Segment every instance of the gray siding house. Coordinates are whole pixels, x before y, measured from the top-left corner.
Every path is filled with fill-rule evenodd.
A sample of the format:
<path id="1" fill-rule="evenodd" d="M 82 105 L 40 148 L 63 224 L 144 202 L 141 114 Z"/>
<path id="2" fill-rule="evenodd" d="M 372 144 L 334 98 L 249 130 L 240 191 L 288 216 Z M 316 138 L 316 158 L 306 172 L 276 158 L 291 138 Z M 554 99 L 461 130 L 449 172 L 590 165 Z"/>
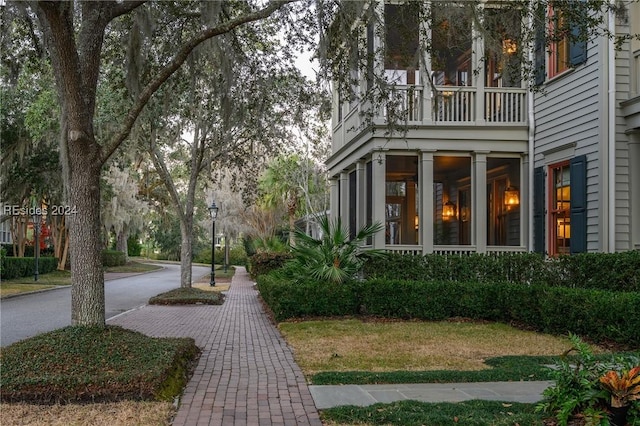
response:
<path id="1" fill-rule="evenodd" d="M 365 74 L 354 69 L 355 97 L 350 99 L 334 89 L 332 156 L 327 160 L 331 184 L 330 216 L 341 217 L 353 233 L 364 224 L 384 223 L 386 228 L 372 239 L 371 247 L 407 253 L 525 252 L 535 250 L 553 255 L 589 251 L 613 252 L 640 247 L 640 42 L 626 42 L 618 52 L 605 36 L 585 42 L 557 41 L 550 46 L 543 42 L 544 28 L 528 50 L 538 68 L 535 92 L 523 74 L 506 71 L 522 67 L 512 53 L 527 46 L 516 46 L 517 29 L 502 27 L 486 37 L 475 28 L 473 20 L 455 16 L 455 6 L 439 4 L 426 22 L 410 10 L 410 3 L 378 1 L 363 9 L 361 46 L 365 54 L 376 56 L 369 65 L 390 84 L 389 103 L 375 106 L 363 99 L 372 82 Z M 618 33 L 640 33 L 640 3 L 628 4 L 626 16 L 611 17 L 608 24 Z M 513 10 L 500 9 L 499 2 L 486 2 L 484 20 L 513 19 Z M 389 108 L 405 117 L 406 132 L 386 134 Z M 455 20 L 458 27 L 454 40 L 440 32 Z"/>
<path id="2" fill-rule="evenodd" d="M 575 63 L 564 67 L 551 57 L 558 51 L 553 44 L 544 58 L 544 72 L 537 80 L 542 91 L 534 95 L 534 121 L 529 123 L 535 134 L 533 139 L 534 195 L 534 249 L 554 255 L 579 252 L 613 252 L 640 248 L 640 42 L 634 39 L 616 51 L 612 40 L 599 36 L 577 47 L 581 55 Z M 608 28 L 618 34 L 640 34 L 640 2 L 633 2 L 628 4 L 627 13 L 608 17 Z"/>

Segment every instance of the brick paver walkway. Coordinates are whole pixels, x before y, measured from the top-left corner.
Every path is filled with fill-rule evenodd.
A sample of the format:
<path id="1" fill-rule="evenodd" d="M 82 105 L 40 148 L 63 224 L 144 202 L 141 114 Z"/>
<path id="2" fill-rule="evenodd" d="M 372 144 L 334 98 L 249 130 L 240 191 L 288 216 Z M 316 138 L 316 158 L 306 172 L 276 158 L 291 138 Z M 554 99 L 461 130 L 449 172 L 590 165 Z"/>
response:
<path id="1" fill-rule="evenodd" d="M 294 361 L 292 352 L 265 313 L 258 299 L 257 293 L 244 268 L 237 268 L 224 304 L 220 306 L 187 306 L 183 307 L 149 306 L 115 317 L 108 323 L 136 330 L 151 336 L 166 337 L 193 337 L 203 352 L 193 375 L 185 390 L 173 426 L 228 425 L 322 425 L 312 397 L 299 366 Z"/>

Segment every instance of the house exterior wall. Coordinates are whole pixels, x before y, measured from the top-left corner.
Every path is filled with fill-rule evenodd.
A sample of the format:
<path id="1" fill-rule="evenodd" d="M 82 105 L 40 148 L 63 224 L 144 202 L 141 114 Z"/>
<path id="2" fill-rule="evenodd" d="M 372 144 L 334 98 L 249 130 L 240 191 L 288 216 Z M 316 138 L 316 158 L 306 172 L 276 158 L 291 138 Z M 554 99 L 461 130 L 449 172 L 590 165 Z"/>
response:
<path id="1" fill-rule="evenodd" d="M 525 94 L 531 99 L 533 122 L 523 118 L 497 123 L 487 119 L 483 80 L 484 68 L 475 64 L 479 72 L 472 85 L 459 88 L 458 93 L 472 97 L 470 105 L 475 105 L 476 115 L 458 122 L 439 121 L 435 99 L 449 89 L 418 86 L 414 105 L 420 105 L 419 112 L 412 115 L 410 127 L 404 135 L 386 136 L 384 116 L 377 116 L 368 127 L 364 127 L 361 114 L 368 105 L 340 102 L 341 97 L 334 93 L 333 152 L 327 163 L 333 183 L 331 213 L 347 222 L 349 200 L 357 200 L 356 217 L 350 221 L 360 227 L 373 221 L 385 223 L 386 194 L 385 169 L 388 159 L 394 156 L 415 155 L 417 164 L 417 202 L 416 222 L 420 222 L 416 244 L 392 246 L 381 232 L 371 240 L 372 247 L 401 251 L 429 253 L 443 251 L 522 251 L 535 249 L 537 236 L 542 251 L 549 253 L 551 236 L 550 209 L 550 166 L 562 164 L 576 168 L 575 180 L 584 181 L 584 199 L 575 203 L 584 205 L 574 223 L 584 228 L 584 240 L 576 251 L 608 252 L 640 248 L 640 127 L 640 77 L 633 74 L 640 70 L 640 46 L 627 42 L 620 51 L 612 50 L 612 42 L 603 37 L 588 41 L 585 61 L 550 79 L 546 79 L 537 92 Z M 439 214 L 433 201 L 439 197 L 434 188 L 434 160 L 440 156 L 467 156 L 471 163 L 470 182 L 473 217 L 471 225 L 471 243 L 451 248 L 439 246 L 434 240 L 436 226 L 431 219 Z M 517 247 L 491 247 L 487 240 L 490 218 L 487 161 L 496 158 L 517 158 L 520 162 L 520 177 L 517 184 L 520 190 L 520 217 L 509 225 L 508 235 L 520 237 Z M 547 185 L 542 212 L 545 228 L 543 233 L 536 231 L 535 222 L 535 191 L 530 191 L 536 181 L 535 170 L 546 173 L 542 183 Z M 617 21 L 617 33 L 628 33 L 638 18 L 632 12 L 630 22 Z M 356 194 L 350 198 L 348 175 L 356 176 Z M 372 207 L 362 207 L 370 196 Z M 368 166 L 371 170 L 369 179 L 366 171 Z"/>
<path id="2" fill-rule="evenodd" d="M 635 138 L 623 111 L 623 103 L 638 94 L 633 93 L 635 83 L 632 69 L 635 59 L 630 42 L 624 44 L 620 50 L 614 50 L 612 42 L 602 37 L 589 42 L 587 46 L 587 62 L 558 77 L 545 81 L 540 92 L 535 94 L 534 106 L 535 122 L 534 167 L 544 167 L 585 154 L 587 161 L 587 252 L 610 252 L 634 249 L 638 246 L 638 237 L 633 229 L 640 226 L 640 210 L 631 208 L 637 203 L 633 185 L 633 165 L 640 161 L 634 144 Z M 630 30 L 630 20 L 614 19 L 616 34 L 628 34 Z M 549 229 L 546 233 L 547 239 L 545 247 L 549 249 Z"/>
<path id="3" fill-rule="evenodd" d="M 578 67 L 545 82 L 539 87 L 540 91 L 534 95 L 535 136 L 534 143 L 534 167 L 545 167 L 583 155 L 587 155 L 587 250 L 592 251 L 602 250 L 603 221 L 606 217 L 606 213 L 603 209 L 602 188 L 604 184 L 602 172 L 606 159 L 601 156 L 602 147 L 606 147 L 606 116 L 601 110 L 601 106 L 606 100 L 606 87 L 603 83 L 602 62 L 599 58 L 602 53 L 600 43 L 592 42 L 587 45 L 587 61 Z M 545 251 L 549 253 L 548 238 Z M 547 213 L 551 206 L 547 205 Z"/>

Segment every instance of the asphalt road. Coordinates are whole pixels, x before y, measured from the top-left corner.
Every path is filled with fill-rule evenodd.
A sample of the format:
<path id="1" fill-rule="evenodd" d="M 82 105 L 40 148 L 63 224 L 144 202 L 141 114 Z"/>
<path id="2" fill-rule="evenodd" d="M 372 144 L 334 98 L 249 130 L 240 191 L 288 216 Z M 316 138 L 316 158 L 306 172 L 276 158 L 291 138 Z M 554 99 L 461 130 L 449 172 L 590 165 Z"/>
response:
<path id="1" fill-rule="evenodd" d="M 20 340 L 45 332 L 64 327 L 71 324 L 71 297 L 70 286 L 58 289 L 0 300 L 0 346 L 5 346 Z M 176 264 L 163 264 L 164 269 L 148 273 L 112 280 L 105 282 L 105 311 L 107 319 L 132 309 L 145 305 L 150 297 L 180 286 L 180 266 Z M 208 272 L 208 268 L 194 265 L 192 271 L 194 280 Z"/>

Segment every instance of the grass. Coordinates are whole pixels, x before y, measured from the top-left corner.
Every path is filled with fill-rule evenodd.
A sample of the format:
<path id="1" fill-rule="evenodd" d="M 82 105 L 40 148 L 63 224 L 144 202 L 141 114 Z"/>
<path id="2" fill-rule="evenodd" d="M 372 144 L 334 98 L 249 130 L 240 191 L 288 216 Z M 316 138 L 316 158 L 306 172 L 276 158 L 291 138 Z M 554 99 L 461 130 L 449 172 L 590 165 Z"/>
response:
<path id="1" fill-rule="evenodd" d="M 485 426 L 542 425 L 543 417 L 534 411 L 533 404 L 505 403 L 493 401 L 473 401 L 454 403 L 424 403 L 413 401 L 401 401 L 396 403 L 386 404 L 377 404 L 367 407 L 344 406 L 323 410 L 320 415 L 324 425 L 378 425 L 419 426 L 424 425 L 435 426 L 454 425 L 458 424 L 466 426 Z"/>
<path id="2" fill-rule="evenodd" d="M 296 360 L 309 378 L 320 372 L 351 372 L 384 373 L 397 371 L 410 372 L 430 371 L 471 372 L 471 376 L 492 367 L 486 361 L 492 358 L 506 356 L 551 356 L 560 354 L 572 345 L 567 338 L 520 330 L 504 324 L 444 321 L 438 322 L 366 321 L 349 319 L 317 321 L 287 322 L 279 324 L 282 333 L 295 352 Z"/>
<path id="3" fill-rule="evenodd" d="M 151 298 L 148 303 L 151 305 L 179 305 L 196 304 L 219 305 L 223 303 L 224 299 L 224 295 L 220 292 L 200 289 L 195 287 L 185 288 L 180 287 L 158 295 Z"/>
<path id="4" fill-rule="evenodd" d="M 200 352 L 191 338 L 151 338 L 140 333 L 113 326 L 96 327 L 70 326 L 12 344 L 0 351 L 0 386 L 2 390 L 0 398 L 3 402 L 59 403 L 132 400 L 172 401 L 179 394 L 186 383 L 189 371 Z"/>
<path id="5" fill-rule="evenodd" d="M 4 426 L 67 426 L 71 425 L 78 426 L 82 425 L 91 426 L 97 425 L 124 426 L 136 425 L 141 426 L 147 426 L 170 425 L 170 420 L 175 414 L 176 410 L 172 403 L 168 402 L 136 401 L 119 401 L 119 402 L 84 404 L 64 404 L 40 405 L 23 403 L 7 404 L 0 404 L 0 423 Z"/>
<path id="6" fill-rule="evenodd" d="M 125 265 L 109 267 L 105 268 L 105 272 L 128 273 L 140 273 L 152 271 L 162 269 L 162 266 L 159 265 L 142 263 L 135 261 L 130 261 Z"/>

